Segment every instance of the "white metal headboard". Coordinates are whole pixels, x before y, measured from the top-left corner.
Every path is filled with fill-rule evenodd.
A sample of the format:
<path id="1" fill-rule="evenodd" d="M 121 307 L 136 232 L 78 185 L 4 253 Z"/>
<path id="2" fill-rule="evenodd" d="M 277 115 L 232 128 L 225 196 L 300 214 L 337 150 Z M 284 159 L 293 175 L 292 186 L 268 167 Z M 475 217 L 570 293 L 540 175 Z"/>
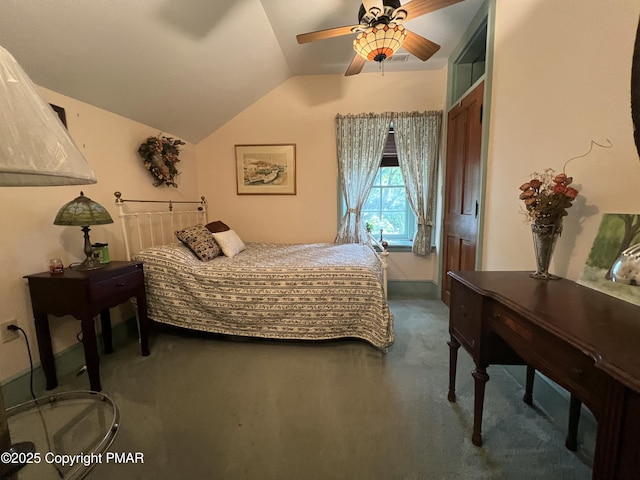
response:
<path id="1" fill-rule="evenodd" d="M 207 224 L 207 214 L 205 197 L 201 195 L 200 200 L 191 201 L 135 200 L 122 198 L 121 192 L 117 191 L 114 195 L 121 223 L 126 259 L 130 261 L 133 255 L 144 248 L 172 243 L 177 241 L 174 235 L 175 231 L 197 223 Z M 158 203 L 166 206 L 164 210 L 137 212 L 124 212 L 124 203 Z M 199 205 L 196 209 L 174 210 L 174 204 L 195 204 Z"/>

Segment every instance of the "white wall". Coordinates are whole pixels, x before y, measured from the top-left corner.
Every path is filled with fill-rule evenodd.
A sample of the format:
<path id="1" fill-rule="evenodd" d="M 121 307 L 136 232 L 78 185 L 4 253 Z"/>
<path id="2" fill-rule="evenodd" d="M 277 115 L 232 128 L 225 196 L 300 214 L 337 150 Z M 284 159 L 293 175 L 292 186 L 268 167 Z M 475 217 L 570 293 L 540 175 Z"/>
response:
<path id="1" fill-rule="evenodd" d="M 54 217 L 61 206 L 77 197 L 82 189 L 88 197 L 106 207 L 116 224 L 92 227 L 91 242 L 109 242 L 111 259 L 125 259 L 113 194 L 118 189 L 128 198 L 182 199 L 196 190 L 196 176 L 193 145 L 185 145 L 181 157 L 180 170 L 184 172 L 178 177 L 179 189 L 152 187 L 153 179 L 137 154 L 137 148 L 147 137 L 159 133 L 154 129 L 42 88 L 41 93 L 45 100 L 65 108 L 69 132 L 93 168 L 99 183 L 94 185 L 59 187 L 12 187 L 0 188 L 0 217 L 3 223 L 2 247 L 0 253 L 0 303 L 3 307 L 0 316 L 0 323 L 13 318 L 28 333 L 35 363 L 39 363 L 38 353 L 28 288 L 24 275 L 46 271 L 49 258 L 60 257 L 66 265 L 83 259 L 83 235 L 79 227 L 53 226 Z M 0 345 L 0 378 L 3 382 L 12 376 L 27 369 L 29 364 L 23 339 Z M 80 322 L 70 317 L 59 318 L 50 317 L 54 352 L 58 352 L 77 342 L 76 335 L 80 330 Z M 116 310 L 113 323 L 118 323 L 121 316 Z"/>
<path id="2" fill-rule="evenodd" d="M 289 242 L 332 242 L 337 232 L 338 198 L 338 181 L 335 130 L 335 114 L 368 112 L 444 110 L 446 87 L 446 70 L 434 71 L 395 73 L 370 73 L 347 78 L 341 75 L 301 76 L 291 78 L 268 94 L 197 145 L 199 191 L 206 195 L 210 205 L 211 218 L 219 218 L 236 230 L 243 239 L 250 241 Z M 271 143 L 294 143 L 297 147 L 297 192 L 296 196 L 236 195 L 235 144 L 266 144 Z M 426 259 L 407 253 L 393 253 L 390 262 L 390 279 L 428 280 L 434 278 L 434 268 L 437 264 L 437 256 Z"/>
<path id="3" fill-rule="evenodd" d="M 564 221 L 564 230 L 558 242 L 551 266 L 552 272 L 574 280 L 580 277 L 603 213 L 610 212 L 640 213 L 640 200 L 637 193 L 640 182 L 640 161 L 634 145 L 630 112 L 630 78 L 634 40 L 640 12 L 640 3 L 636 0 L 497 0 L 493 78 L 493 95 L 489 146 L 483 268 L 487 270 L 531 270 L 535 265 L 530 229 L 522 220 L 518 187 L 529 179 L 529 173 L 550 167 L 561 171 L 566 160 L 587 152 L 592 140 L 602 143 L 609 139 L 614 146 L 610 150 L 595 149 L 588 157 L 574 160 L 567 165 L 567 174 L 573 177 L 580 194 Z"/>

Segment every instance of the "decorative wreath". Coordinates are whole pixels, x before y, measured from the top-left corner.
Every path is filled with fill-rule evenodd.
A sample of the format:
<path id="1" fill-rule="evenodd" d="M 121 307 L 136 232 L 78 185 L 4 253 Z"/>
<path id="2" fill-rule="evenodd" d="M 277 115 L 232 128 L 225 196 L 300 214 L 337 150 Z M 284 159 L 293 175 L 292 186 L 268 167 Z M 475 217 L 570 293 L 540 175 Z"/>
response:
<path id="1" fill-rule="evenodd" d="M 139 146 L 138 153 L 143 160 L 145 167 L 149 170 L 156 180 L 154 186 L 159 186 L 163 184 L 169 186 L 178 187 L 174 179 L 180 172 L 176 169 L 176 164 L 180 161 L 179 156 L 180 151 L 179 146 L 186 144 L 183 141 L 169 137 L 159 135 L 154 137 L 148 137 L 145 142 Z"/>

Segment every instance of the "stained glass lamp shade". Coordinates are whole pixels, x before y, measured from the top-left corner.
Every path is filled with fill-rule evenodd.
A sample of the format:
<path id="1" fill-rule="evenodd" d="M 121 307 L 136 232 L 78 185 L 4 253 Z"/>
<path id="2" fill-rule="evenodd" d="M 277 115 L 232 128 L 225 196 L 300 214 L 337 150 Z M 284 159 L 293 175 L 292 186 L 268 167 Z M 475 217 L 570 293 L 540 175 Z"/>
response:
<path id="1" fill-rule="evenodd" d="M 84 234 L 84 251 L 86 258 L 82 263 L 74 268 L 78 270 L 89 270 L 103 267 L 99 260 L 93 256 L 93 251 L 89 235 L 90 225 L 101 225 L 113 223 L 111 216 L 104 207 L 85 196 L 83 192 L 72 201 L 67 203 L 60 209 L 54 221 L 54 225 L 69 226 L 80 226 Z"/>
<path id="2" fill-rule="evenodd" d="M 402 45 L 406 36 L 406 31 L 403 25 L 392 22 L 370 27 L 358 33 L 353 43 L 354 49 L 357 53 L 367 60 L 370 61 L 382 62 L 392 56 Z"/>

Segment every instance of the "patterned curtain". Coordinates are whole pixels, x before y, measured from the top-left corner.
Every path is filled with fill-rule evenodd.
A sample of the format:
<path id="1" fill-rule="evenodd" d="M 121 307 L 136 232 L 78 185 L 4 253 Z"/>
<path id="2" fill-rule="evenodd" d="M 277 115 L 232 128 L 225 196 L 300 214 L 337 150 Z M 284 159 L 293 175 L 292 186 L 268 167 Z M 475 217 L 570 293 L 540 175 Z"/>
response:
<path id="1" fill-rule="evenodd" d="M 436 197 L 436 180 L 440 147 L 440 134 L 442 118 L 442 111 L 430 111 L 426 112 L 397 113 L 394 117 L 394 126 L 396 146 L 399 164 L 404 180 L 408 199 L 411 207 L 418 220 L 418 227 L 414 238 L 412 252 L 417 255 L 426 256 L 430 255 L 433 224 L 435 219 Z"/>
<path id="2" fill-rule="evenodd" d="M 368 239 L 367 233 L 361 221 L 361 211 L 364 203 L 368 197 L 377 173 L 390 127 L 392 113 L 374 114 L 370 113 L 355 115 L 336 115 L 338 164 L 343 196 L 345 198 L 347 210 L 341 221 L 335 243 L 367 243 Z"/>

